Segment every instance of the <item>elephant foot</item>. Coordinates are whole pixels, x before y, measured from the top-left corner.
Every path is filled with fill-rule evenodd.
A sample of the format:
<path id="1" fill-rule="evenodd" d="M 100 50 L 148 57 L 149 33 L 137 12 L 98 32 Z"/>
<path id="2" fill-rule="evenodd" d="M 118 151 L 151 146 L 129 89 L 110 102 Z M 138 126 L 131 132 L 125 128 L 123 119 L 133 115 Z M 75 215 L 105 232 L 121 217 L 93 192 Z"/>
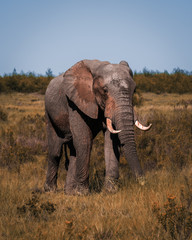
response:
<path id="1" fill-rule="evenodd" d="M 67 195 L 71 195 L 84 196 L 88 195 L 90 193 L 89 190 L 88 186 L 81 185 L 77 185 L 74 187 L 69 187 L 65 186 L 64 191 L 65 194 Z"/>
<path id="2" fill-rule="evenodd" d="M 110 193 L 116 193 L 118 191 L 119 187 L 118 180 L 113 178 L 107 178 L 109 177 L 105 178 L 104 188 L 105 192 Z"/>
<path id="3" fill-rule="evenodd" d="M 45 182 L 44 187 L 45 192 L 55 192 L 57 188 L 57 185 L 49 185 L 46 183 Z"/>

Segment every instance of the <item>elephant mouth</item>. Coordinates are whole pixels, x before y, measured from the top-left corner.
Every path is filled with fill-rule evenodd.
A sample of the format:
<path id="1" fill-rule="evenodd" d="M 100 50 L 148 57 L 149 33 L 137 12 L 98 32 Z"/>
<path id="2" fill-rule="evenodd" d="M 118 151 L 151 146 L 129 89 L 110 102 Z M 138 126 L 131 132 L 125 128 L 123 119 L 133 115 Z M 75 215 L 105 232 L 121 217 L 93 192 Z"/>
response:
<path id="1" fill-rule="evenodd" d="M 107 124 L 107 128 L 109 131 L 110 132 L 113 134 L 116 134 L 121 132 L 121 130 L 116 130 L 113 128 L 112 121 L 111 119 L 107 118 L 106 121 Z M 150 129 L 152 125 L 153 124 L 149 124 L 149 126 L 143 126 L 137 119 L 135 122 L 135 126 L 141 130 L 146 131 Z"/>

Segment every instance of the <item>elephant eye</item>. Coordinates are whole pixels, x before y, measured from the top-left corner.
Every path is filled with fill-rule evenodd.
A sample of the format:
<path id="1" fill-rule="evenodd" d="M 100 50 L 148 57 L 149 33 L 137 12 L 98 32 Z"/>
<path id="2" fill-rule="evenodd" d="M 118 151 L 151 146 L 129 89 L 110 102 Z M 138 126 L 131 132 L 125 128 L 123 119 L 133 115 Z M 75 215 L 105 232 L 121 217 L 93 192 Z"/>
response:
<path id="1" fill-rule="evenodd" d="M 104 93 L 108 93 L 108 88 L 106 86 L 104 88 L 103 87 Z"/>

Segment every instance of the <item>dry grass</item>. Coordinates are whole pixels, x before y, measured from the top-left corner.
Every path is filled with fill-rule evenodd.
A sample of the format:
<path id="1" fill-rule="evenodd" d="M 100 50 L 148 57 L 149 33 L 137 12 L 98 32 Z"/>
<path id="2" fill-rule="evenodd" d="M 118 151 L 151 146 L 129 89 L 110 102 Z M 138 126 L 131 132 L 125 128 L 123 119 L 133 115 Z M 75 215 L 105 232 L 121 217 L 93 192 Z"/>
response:
<path id="1" fill-rule="evenodd" d="M 30 114 L 35 114 L 39 113 L 40 114 L 44 114 L 44 96 L 39 94 L 32 93 L 32 94 L 17 93 L 14 93 L 10 94 L 1 94 L 0 97 L 0 102 L 2 107 L 6 108 L 9 114 L 9 120 L 12 121 L 18 120 L 23 116 L 29 113 Z"/>
<path id="2" fill-rule="evenodd" d="M 62 190 L 63 183 L 59 182 L 59 191 L 55 193 L 47 193 L 41 192 L 44 179 L 45 170 L 41 159 L 37 162 L 24 165 L 19 174 L 13 174 L 6 170 L 1 170 L 1 213 L 0 226 L 2 230 L 2 239 L 166 239 L 167 234 L 159 223 L 152 211 L 153 204 L 158 201 L 161 206 L 166 202 L 167 195 L 174 195 L 180 204 L 181 189 L 185 187 L 187 195 L 190 189 L 187 189 L 185 179 L 187 178 L 188 182 L 192 181 L 190 167 L 174 173 L 163 170 L 155 172 L 148 173 L 146 178 L 147 182 L 145 186 L 141 187 L 134 182 L 127 179 L 123 187 L 115 194 L 111 195 L 107 195 L 103 192 L 98 194 L 94 193 L 89 196 L 83 197 L 79 197 L 65 196 Z M 44 203 L 54 204 L 56 211 L 50 214 L 46 211 L 35 214 L 32 203 L 29 207 L 32 209 L 22 213 L 17 210 L 27 204 L 34 194 L 42 205 Z M 40 211 L 38 207 L 36 212 Z"/>
<path id="3" fill-rule="evenodd" d="M 162 210 L 168 196 L 174 196 L 177 204 L 185 206 L 189 214 L 192 210 L 192 206 L 187 207 L 186 204 L 191 201 L 192 191 L 192 170 L 191 159 L 188 165 L 181 169 L 177 168 L 165 168 L 155 169 L 147 172 L 146 177 L 146 184 L 142 187 L 135 182 L 127 173 L 127 166 L 122 165 L 120 169 L 121 176 L 120 178 L 121 186 L 118 192 L 114 194 L 99 193 L 93 192 L 88 196 L 84 197 L 72 196 L 67 196 L 63 194 L 63 189 L 66 172 L 62 166 L 59 172 L 58 185 L 58 191 L 55 193 L 43 193 L 43 187 L 46 171 L 46 153 L 36 154 L 36 161 L 21 164 L 19 171 L 11 171 L 6 168 L 0 168 L 0 239 L 88 239 L 93 239 L 97 240 L 106 239 L 141 239 L 180 239 L 178 234 L 173 238 L 169 229 L 166 231 L 158 219 L 153 210 L 154 203 L 157 203 Z M 2 106 L 8 113 L 8 121 L 0 123 L 2 127 L 1 134 L 4 130 L 2 129 L 17 125 L 24 116 L 30 115 L 34 116 L 38 114 L 43 117 L 44 113 L 43 96 L 32 94 L 13 94 L 11 95 L 0 95 L 0 101 Z M 143 106 L 138 109 L 144 120 L 147 116 L 146 112 L 152 107 L 157 111 L 171 111 L 164 106 L 169 106 L 173 111 L 177 101 L 190 100 L 191 95 L 168 95 L 164 96 L 151 94 L 144 94 L 144 99 L 152 99 L 145 102 Z M 95 145 L 93 149 L 92 160 L 98 157 L 99 161 L 103 161 L 102 150 L 97 155 L 98 149 Z M 98 166 L 91 165 L 90 175 L 93 176 L 93 173 Z M 101 144 L 100 139 L 96 141 L 96 145 Z M 187 110 L 191 111 L 190 106 L 187 106 Z M 192 218 L 190 224 L 192 230 Z M 65 164 L 61 161 L 61 165 Z M 94 185 L 94 177 L 92 180 Z"/>
<path id="4" fill-rule="evenodd" d="M 176 105 L 183 100 L 185 101 L 189 101 L 192 100 L 192 98 L 191 94 L 180 94 L 182 95 L 176 94 L 170 94 L 164 93 L 164 94 L 146 93 L 142 93 L 142 95 L 144 99 L 144 104 L 145 106 L 149 105 L 158 106 L 165 105 L 169 105 L 173 106 Z"/>

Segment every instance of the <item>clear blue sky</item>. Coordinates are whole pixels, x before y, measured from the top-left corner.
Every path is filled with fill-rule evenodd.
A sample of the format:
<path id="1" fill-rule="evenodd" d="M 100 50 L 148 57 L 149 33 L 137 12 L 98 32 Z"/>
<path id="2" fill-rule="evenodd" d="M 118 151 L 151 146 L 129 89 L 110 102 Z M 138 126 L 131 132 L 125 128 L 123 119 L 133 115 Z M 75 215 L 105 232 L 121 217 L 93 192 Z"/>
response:
<path id="1" fill-rule="evenodd" d="M 11 73 L 15 67 L 19 74 L 22 69 L 24 72 L 33 71 L 36 73 L 44 74 L 49 67 L 52 70 L 54 75 L 63 72 L 72 65 L 83 59 L 92 59 L 107 60 L 113 63 L 117 63 L 122 60 L 126 60 L 134 71 L 142 71 L 144 67 L 150 70 L 157 70 L 161 71 L 168 70 L 169 72 L 178 67 L 192 72 L 192 0 L 78 0 L 0 0 L 0 74 Z"/>

